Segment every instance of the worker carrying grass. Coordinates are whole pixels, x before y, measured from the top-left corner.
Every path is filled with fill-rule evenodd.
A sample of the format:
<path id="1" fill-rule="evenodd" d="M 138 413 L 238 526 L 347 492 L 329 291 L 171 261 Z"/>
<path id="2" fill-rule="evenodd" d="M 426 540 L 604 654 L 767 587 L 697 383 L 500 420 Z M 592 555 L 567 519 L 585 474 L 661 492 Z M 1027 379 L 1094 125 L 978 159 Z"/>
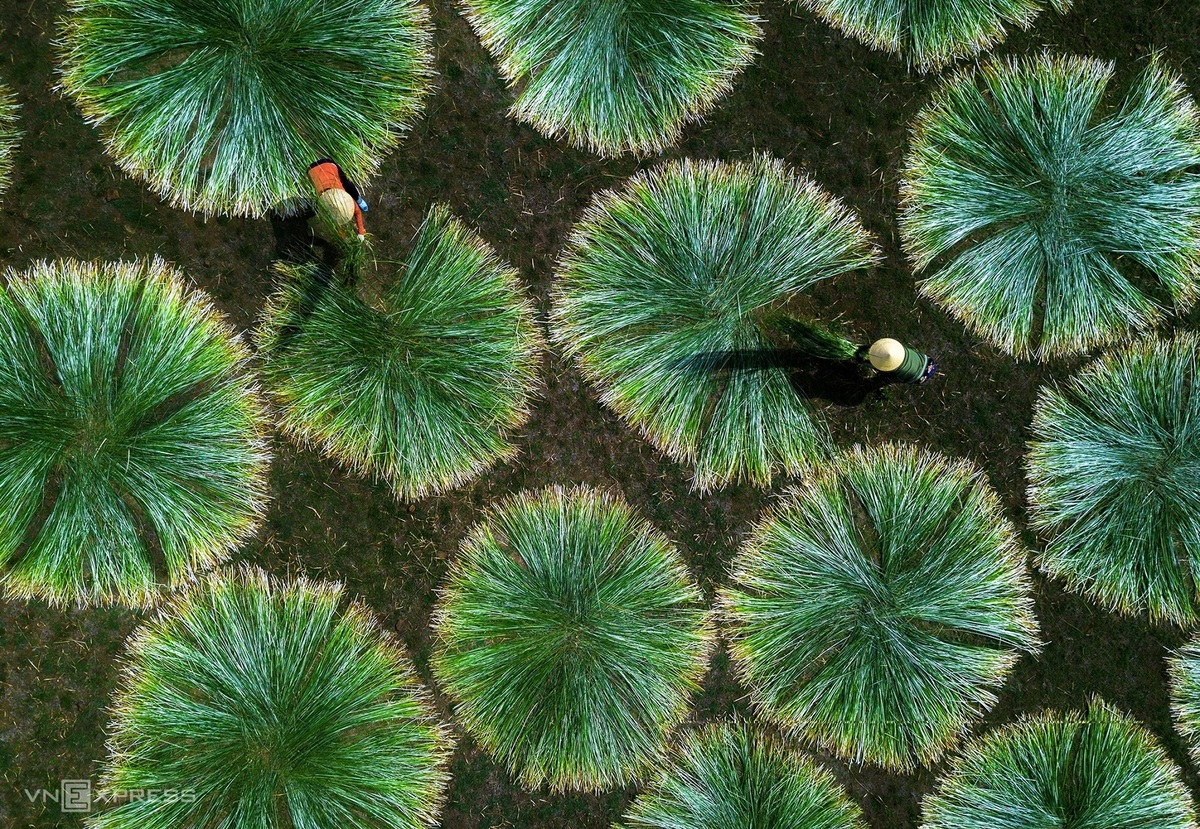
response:
<path id="1" fill-rule="evenodd" d="M 332 159 L 322 158 L 308 168 L 308 175 L 316 190 L 317 196 L 317 214 L 332 226 L 340 236 L 344 229 L 352 220 L 356 226 L 359 241 L 365 240 L 365 230 L 363 214 L 369 207 L 357 188 L 344 174 L 339 166 Z"/>
<path id="2" fill-rule="evenodd" d="M 868 345 L 860 346 L 819 324 L 793 317 L 783 313 L 776 313 L 767 318 L 767 328 L 783 335 L 794 349 L 808 356 L 829 361 L 852 360 L 861 364 L 868 364 L 883 377 L 890 381 L 913 384 L 923 384 L 937 372 L 937 365 L 930 357 L 891 338 L 879 339 Z"/>

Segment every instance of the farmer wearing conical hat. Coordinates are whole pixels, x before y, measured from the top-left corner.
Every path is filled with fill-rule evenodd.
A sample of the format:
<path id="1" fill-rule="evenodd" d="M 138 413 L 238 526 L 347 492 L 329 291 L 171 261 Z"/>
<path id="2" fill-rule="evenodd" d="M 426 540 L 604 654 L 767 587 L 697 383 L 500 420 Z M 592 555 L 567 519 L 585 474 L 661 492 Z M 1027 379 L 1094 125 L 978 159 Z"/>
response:
<path id="1" fill-rule="evenodd" d="M 897 340 L 890 338 L 882 338 L 869 345 L 859 348 L 858 359 L 869 362 L 876 370 L 900 382 L 922 384 L 937 371 L 937 364 L 926 355 L 913 349 L 906 347 Z"/>
<path id="2" fill-rule="evenodd" d="M 339 229 L 353 221 L 356 225 L 359 241 L 365 238 L 365 229 L 362 212 L 367 209 L 367 204 L 360 194 L 357 187 L 346 177 L 338 165 L 329 158 L 319 160 L 309 167 L 308 174 L 316 190 L 318 203 L 322 213 Z"/>

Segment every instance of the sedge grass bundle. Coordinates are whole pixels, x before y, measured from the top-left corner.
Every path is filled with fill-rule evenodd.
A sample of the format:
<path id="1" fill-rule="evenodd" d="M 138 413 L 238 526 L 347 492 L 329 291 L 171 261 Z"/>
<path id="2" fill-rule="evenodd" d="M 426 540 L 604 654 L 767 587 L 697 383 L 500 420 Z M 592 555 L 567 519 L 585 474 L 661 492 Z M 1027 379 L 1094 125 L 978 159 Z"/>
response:
<path id="1" fill-rule="evenodd" d="M 973 466 L 909 447 L 889 445 L 849 451 L 815 474 L 760 523 L 736 560 L 733 581 L 720 597 L 732 630 L 731 651 L 757 710 L 788 731 L 807 738 L 843 758 L 902 771 L 937 761 L 996 700 L 996 693 L 1022 652 L 1036 652 L 1039 643 L 1024 555 L 993 491 Z"/>
<path id="2" fill-rule="evenodd" d="M 126 670 L 114 704 L 108 760 L 98 793 L 101 801 L 116 804 L 89 818 L 88 829 L 177 829 L 181 827 L 257 827 L 261 829 L 434 829 L 448 780 L 445 765 L 452 739 L 438 721 L 404 651 L 363 607 L 345 600 L 341 585 L 304 581 L 280 583 L 253 569 L 214 575 L 180 595 L 135 633 L 128 650 Z M 136 790 L 146 796 L 128 798 Z"/>
<path id="3" fill-rule="evenodd" d="M 62 38 L 62 85 L 78 102 L 88 120 L 98 126 L 112 155 L 126 172 L 142 178 L 173 205 L 205 214 L 261 216 L 269 209 L 312 195 L 306 168 L 321 157 L 333 157 L 352 180 L 364 181 L 417 117 L 430 82 L 431 38 L 427 10 L 413 0 L 71 0 Z"/>
<path id="4" fill-rule="evenodd" d="M 1200 555 L 1200 335 L 1188 331 L 1169 338 L 1148 337 L 1105 355 L 1065 383 L 1041 390 L 1035 411 L 1027 464 L 1033 527 L 1048 538 L 1038 566 L 1107 607 L 1126 614 L 1147 613 L 1152 620 L 1191 625 L 1200 617 L 1196 584 Z"/>
<path id="5" fill-rule="evenodd" d="M 921 829 L 1045 829 L 1049 827 L 1093 827 L 1101 829 L 1197 829 L 1189 794 L 1178 768 L 1146 729 L 1133 718 L 1095 699 L 1086 714 L 1049 712 L 1019 720 L 970 743 L 951 765 L 935 793 L 923 800 Z"/>
<path id="6" fill-rule="evenodd" d="M 901 239 L 917 270 L 929 272 L 919 290 L 998 348 L 1020 358 L 1045 359 L 1084 351 L 1156 325 L 1170 310 L 1190 307 L 1200 288 L 1200 115 L 1181 78 L 1153 58 L 1122 100 L 1108 94 L 1113 65 L 1095 59 L 1045 55 L 990 62 L 978 70 L 959 72 L 946 81 L 915 121 L 902 189 Z"/>
<path id="7" fill-rule="evenodd" d="M 600 390 L 600 398 L 671 457 L 694 468 L 694 484 L 701 491 L 743 480 L 766 486 L 776 474 L 795 474 L 826 454 L 830 443 L 826 428 L 792 384 L 788 367 L 768 361 L 754 368 L 737 368 L 739 356 L 774 353 L 773 332 L 765 329 L 762 320 L 817 283 L 876 263 L 874 243 L 852 212 L 810 180 L 769 159 L 757 156 L 752 162 L 674 162 L 637 175 L 625 187 L 598 196 L 573 232 L 560 265 L 552 320 L 553 336 Z"/>
<path id="8" fill-rule="evenodd" d="M 456 715 L 470 735 L 529 788 L 548 785 L 553 790 L 604 790 L 624 785 L 662 757 L 668 732 L 682 721 L 705 668 L 712 635 L 701 597 L 673 545 L 617 498 L 591 489 L 554 489 L 512 497 L 491 511 L 462 544 L 433 617 L 438 646 L 433 661 L 434 676 L 456 702 Z"/>
<path id="9" fill-rule="evenodd" d="M 1172 654 L 1168 662 L 1171 708 L 1178 730 L 1182 735 L 1193 761 L 1200 760 L 1200 637 L 1194 636 Z"/>
<path id="10" fill-rule="evenodd" d="M 58 602 L 145 604 L 164 585 L 177 585 L 193 574 L 223 560 L 256 526 L 264 510 L 267 455 L 262 434 L 264 420 L 254 383 L 247 374 L 248 351 L 203 295 L 185 289 L 182 276 L 160 260 L 124 263 L 42 262 L 23 273 L 7 272 L 0 294 L 0 504 L 0 578 L 9 594 Z"/>
<path id="11" fill-rule="evenodd" d="M 902 54 L 911 66 L 922 72 L 934 71 L 957 58 L 973 55 L 994 46 L 1004 39 L 1007 27 L 1028 28 L 1047 5 L 1043 0 L 797 0 L 801 6 L 817 14 L 833 26 L 874 48 Z M 1069 10 L 1071 0 L 1049 0 L 1048 4 L 1061 14 Z"/>
<path id="12" fill-rule="evenodd" d="M 763 321 L 763 326 L 766 331 L 779 334 L 783 342 L 804 356 L 820 360 L 839 361 L 856 359 L 861 347 L 829 327 L 818 322 L 801 319 L 787 314 L 779 313 L 771 315 Z"/>
<path id="13" fill-rule="evenodd" d="M 684 125 L 701 117 L 729 91 L 738 72 L 752 60 L 761 32 L 747 0 L 674 0 L 666 7 L 656 0 L 462 0 L 468 19 L 517 93 L 510 113 L 551 137 L 561 137 L 601 155 L 656 153 L 677 142 Z"/>
<path id="14" fill-rule="evenodd" d="M 284 281 L 281 291 L 268 302 L 258 334 L 268 386 L 280 405 L 280 422 L 286 431 L 358 471 L 385 479 L 400 499 L 415 499 L 462 484 L 517 451 L 510 434 L 528 419 L 528 403 L 536 386 L 541 341 L 516 271 L 500 261 L 488 244 L 441 206 L 434 206 L 418 230 L 408 262 L 397 267 L 376 308 L 364 302 L 347 282 L 313 264 L 275 266 Z"/>
<path id="15" fill-rule="evenodd" d="M 723 723 L 705 727 L 687 736 L 674 750 L 669 759 L 614 829 L 730 829 L 737 826 L 758 829 L 866 829 L 860 810 L 830 773 L 793 749 L 740 723 Z"/>

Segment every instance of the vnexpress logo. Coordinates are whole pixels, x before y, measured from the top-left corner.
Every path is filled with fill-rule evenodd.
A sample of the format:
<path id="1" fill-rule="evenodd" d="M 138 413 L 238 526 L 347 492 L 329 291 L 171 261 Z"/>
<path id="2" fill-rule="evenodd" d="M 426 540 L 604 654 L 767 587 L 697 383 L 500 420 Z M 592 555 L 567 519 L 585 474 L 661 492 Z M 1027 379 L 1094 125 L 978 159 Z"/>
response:
<path id="1" fill-rule="evenodd" d="M 24 794 L 30 803 L 56 803 L 62 813 L 89 813 L 97 803 L 104 805 L 114 805 L 134 801 L 153 801 L 194 803 L 197 798 L 196 790 L 189 788 L 137 789 L 94 792 L 91 779 L 63 779 L 58 790 L 40 789 L 25 789 Z"/>

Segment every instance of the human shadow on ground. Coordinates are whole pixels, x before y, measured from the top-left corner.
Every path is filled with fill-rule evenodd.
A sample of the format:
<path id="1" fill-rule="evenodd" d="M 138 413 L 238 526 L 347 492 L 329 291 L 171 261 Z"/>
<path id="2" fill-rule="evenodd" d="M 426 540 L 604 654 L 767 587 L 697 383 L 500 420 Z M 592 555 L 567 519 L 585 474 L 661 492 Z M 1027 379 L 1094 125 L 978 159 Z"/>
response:
<path id="1" fill-rule="evenodd" d="M 797 394 L 805 399 L 822 400 L 844 407 L 854 407 L 877 398 L 886 386 L 897 384 L 896 380 L 853 360 L 836 360 L 820 359 L 795 349 L 753 349 L 705 352 L 692 355 L 680 362 L 684 372 L 700 374 L 778 370 L 786 372 L 790 384 Z"/>

